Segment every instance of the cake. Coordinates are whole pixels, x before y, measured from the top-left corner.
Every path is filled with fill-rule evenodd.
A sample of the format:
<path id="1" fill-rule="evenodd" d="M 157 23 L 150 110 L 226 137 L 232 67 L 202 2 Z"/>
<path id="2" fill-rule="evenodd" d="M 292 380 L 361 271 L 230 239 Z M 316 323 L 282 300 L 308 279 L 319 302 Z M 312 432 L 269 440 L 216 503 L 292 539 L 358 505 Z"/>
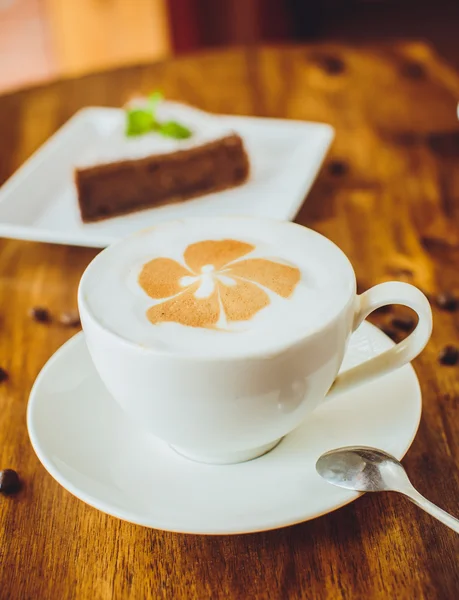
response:
<path id="1" fill-rule="evenodd" d="M 231 188 L 243 184 L 249 176 L 249 161 L 242 138 L 233 131 L 227 129 L 217 116 L 173 103 L 163 103 L 161 114 L 164 119 L 176 118 L 183 122 L 193 134 L 187 139 L 175 139 L 164 137 L 153 131 L 134 138 L 126 137 L 122 111 L 116 111 L 118 118 L 113 120 L 113 126 L 109 132 L 98 137 L 98 143 L 90 148 L 75 167 L 75 179 L 82 222 L 93 222 L 173 202 L 183 201 L 199 196 Z"/>

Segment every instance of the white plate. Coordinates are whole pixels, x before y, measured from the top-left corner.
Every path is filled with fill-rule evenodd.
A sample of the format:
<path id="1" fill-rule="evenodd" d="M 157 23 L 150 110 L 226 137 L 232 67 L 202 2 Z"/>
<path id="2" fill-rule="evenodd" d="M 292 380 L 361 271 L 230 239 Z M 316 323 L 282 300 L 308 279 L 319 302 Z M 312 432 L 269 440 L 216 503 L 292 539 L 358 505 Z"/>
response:
<path id="1" fill-rule="evenodd" d="M 355 445 L 376 446 L 402 459 L 411 444 L 417 430 L 421 413 L 421 393 L 414 369 L 409 365 L 323 405 L 300 427 L 281 442 L 273 451 L 258 459 L 237 465 L 211 466 L 192 462 L 178 455 L 166 445 L 133 425 L 106 391 L 91 362 L 83 334 L 79 334 L 57 351 L 41 372 L 31 393 L 28 409 L 29 435 L 38 457 L 48 471 L 63 487 L 88 504 L 111 515 L 145 526 L 180 532 L 210 534 L 232 534 L 267 530 L 308 520 L 332 511 L 356 499 L 359 494 L 337 488 L 327 483 L 316 474 L 314 463 L 323 452 L 340 446 Z M 345 361 L 345 368 L 359 363 L 393 345 L 386 336 L 370 324 L 364 323 L 353 336 Z"/>
<path id="2" fill-rule="evenodd" d="M 333 127 L 325 124 L 273 119 L 226 116 L 212 116 L 188 107 L 182 107 L 189 113 L 219 120 L 223 126 L 232 128 L 244 138 L 251 159 L 252 173 L 250 180 L 243 186 L 176 204 L 156 208 L 92 224 L 83 224 L 78 211 L 76 191 L 73 181 L 73 168 L 76 162 L 105 136 L 109 136 L 124 118 L 123 110 L 106 108 L 87 108 L 79 112 L 37 151 L 0 189 L 0 236 L 20 239 L 98 247 L 104 247 L 132 232 L 165 220 L 188 216 L 252 215 L 291 220 L 296 216 L 319 170 L 334 135 Z"/>

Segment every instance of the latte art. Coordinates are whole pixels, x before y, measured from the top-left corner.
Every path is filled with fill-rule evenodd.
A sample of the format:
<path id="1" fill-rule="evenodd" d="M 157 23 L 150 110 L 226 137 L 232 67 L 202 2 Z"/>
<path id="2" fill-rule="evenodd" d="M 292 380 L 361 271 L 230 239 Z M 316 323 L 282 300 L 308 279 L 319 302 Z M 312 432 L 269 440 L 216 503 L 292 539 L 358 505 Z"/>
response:
<path id="1" fill-rule="evenodd" d="M 144 265 L 139 276 L 139 284 L 149 297 L 159 301 L 147 311 L 147 317 L 153 325 L 164 322 L 172 322 L 192 327 L 228 329 L 232 322 L 248 321 L 260 311 L 270 304 L 269 290 L 286 299 L 291 296 L 300 279 L 300 270 L 295 266 L 262 258 L 249 258 L 256 249 L 254 245 L 236 240 L 226 239 L 220 241 L 206 240 L 189 245 L 185 250 L 182 263 L 163 257 L 155 258 Z"/>
<path id="2" fill-rule="evenodd" d="M 203 218 L 178 220 L 142 231 L 108 248 L 93 261 L 84 276 L 86 293 L 83 300 L 102 326 L 131 343 L 161 352 L 191 356 L 209 356 L 222 357 L 274 351 L 310 333 L 333 319 L 353 292 L 353 273 L 347 260 L 331 243 L 312 231 L 291 223 L 245 218 Z"/>

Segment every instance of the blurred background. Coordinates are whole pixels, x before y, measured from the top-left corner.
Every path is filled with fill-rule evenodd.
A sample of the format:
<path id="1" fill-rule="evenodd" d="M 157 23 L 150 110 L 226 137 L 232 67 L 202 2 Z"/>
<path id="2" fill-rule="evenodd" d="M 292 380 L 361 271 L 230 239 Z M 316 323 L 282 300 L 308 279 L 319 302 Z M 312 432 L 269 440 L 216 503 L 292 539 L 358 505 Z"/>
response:
<path id="1" fill-rule="evenodd" d="M 0 0 L 0 93 L 57 78 L 70 77 L 125 65 L 162 60 L 169 56 L 200 51 L 210 47 L 264 43 L 284 43 L 316 40 L 353 42 L 384 41 L 403 39 L 426 40 L 455 67 L 459 69 L 459 0 Z"/>

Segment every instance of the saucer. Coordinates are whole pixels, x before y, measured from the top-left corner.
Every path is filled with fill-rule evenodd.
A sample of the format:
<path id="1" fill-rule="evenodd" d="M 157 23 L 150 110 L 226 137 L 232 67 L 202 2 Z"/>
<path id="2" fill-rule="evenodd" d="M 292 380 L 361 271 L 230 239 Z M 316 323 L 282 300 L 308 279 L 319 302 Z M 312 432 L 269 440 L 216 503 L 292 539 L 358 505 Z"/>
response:
<path id="1" fill-rule="evenodd" d="M 417 430 L 421 413 L 421 392 L 415 372 L 409 365 L 323 404 L 296 430 L 283 439 L 272 451 L 257 459 L 240 464 L 219 466 L 196 463 L 182 457 L 163 442 L 132 424 L 105 389 L 90 359 L 83 333 L 79 333 L 58 350 L 41 371 L 31 392 L 28 408 L 28 430 L 33 447 L 43 465 L 64 488 L 88 504 L 115 517 L 148 527 L 186 533 L 215 534 L 237 534 L 273 529 L 316 518 L 355 500 L 360 494 L 334 487 L 322 480 L 315 470 L 315 462 L 323 452 L 340 446 L 361 445 L 378 447 L 401 459 L 409 448 Z M 380 330 L 365 322 L 352 337 L 343 368 L 358 364 L 394 345 Z"/>

